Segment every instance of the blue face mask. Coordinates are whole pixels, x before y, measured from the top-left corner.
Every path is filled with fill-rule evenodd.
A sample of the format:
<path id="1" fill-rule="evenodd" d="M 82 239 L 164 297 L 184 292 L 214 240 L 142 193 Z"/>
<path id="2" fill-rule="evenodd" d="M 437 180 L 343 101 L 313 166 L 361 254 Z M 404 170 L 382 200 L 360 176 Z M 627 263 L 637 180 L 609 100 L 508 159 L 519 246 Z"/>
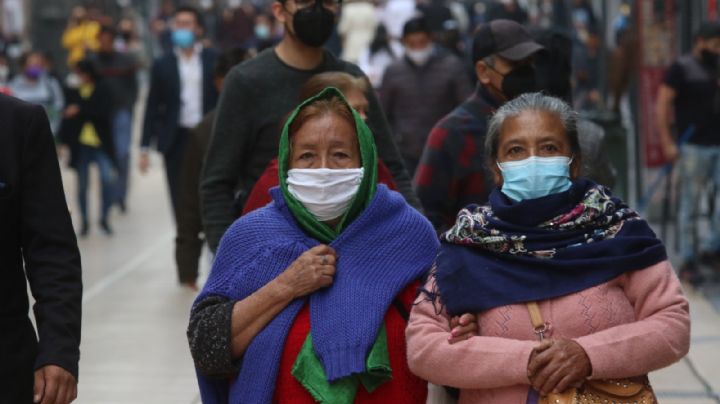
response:
<path id="1" fill-rule="evenodd" d="M 191 30 L 183 29 L 177 29 L 172 32 L 172 41 L 174 45 L 180 48 L 185 49 L 189 48 L 193 46 L 195 42 L 195 34 Z"/>
<path id="2" fill-rule="evenodd" d="M 572 159 L 564 156 L 556 157 L 541 157 L 533 156 L 524 160 L 507 162 L 497 163 L 502 173 L 503 181 L 501 191 L 511 199 L 517 202 L 530 199 L 535 199 L 566 191 L 571 187 L 570 172 L 570 166 Z"/>
<path id="3" fill-rule="evenodd" d="M 256 25 L 254 30 L 255 32 L 255 36 L 259 39 L 264 40 L 270 38 L 271 33 L 269 27 L 265 25 Z"/>

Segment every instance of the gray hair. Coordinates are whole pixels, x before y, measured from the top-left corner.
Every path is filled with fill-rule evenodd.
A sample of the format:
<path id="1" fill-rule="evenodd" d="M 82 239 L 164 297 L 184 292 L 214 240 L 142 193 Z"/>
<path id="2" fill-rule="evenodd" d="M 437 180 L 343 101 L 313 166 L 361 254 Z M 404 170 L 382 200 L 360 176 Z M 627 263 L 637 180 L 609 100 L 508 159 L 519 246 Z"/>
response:
<path id="1" fill-rule="evenodd" d="M 500 130 L 507 119 L 519 116 L 522 112 L 529 111 L 545 111 L 556 115 L 561 121 L 569 140 L 572 152 L 576 159 L 581 159 L 581 153 L 577 129 L 577 113 L 565 102 L 561 99 L 543 94 L 539 92 L 523 94 L 501 106 L 490 119 L 485 140 L 485 153 L 488 161 L 492 161 L 497 158 L 499 138 Z"/>

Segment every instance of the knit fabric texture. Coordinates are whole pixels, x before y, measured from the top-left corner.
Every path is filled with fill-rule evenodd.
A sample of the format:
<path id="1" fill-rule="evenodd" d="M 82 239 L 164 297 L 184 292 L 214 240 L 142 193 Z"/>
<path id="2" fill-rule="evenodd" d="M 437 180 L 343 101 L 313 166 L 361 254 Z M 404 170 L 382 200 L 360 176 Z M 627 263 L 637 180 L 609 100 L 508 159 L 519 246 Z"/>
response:
<path id="1" fill-rule="evenodd" d="M 422 215 L 408 205 L 400 194 L 390 191 L 383 185 L 378 185 L 376 195 L 370 204 L 330 245 L 338 254 L 337 272 L 332 286 L 292 302 L 257 334 L 245 352 L 239 373 L 228 389 L 228 382 L 208 379 L 198 373 L 203 403 L 270 403 L 273 393 L 283 345 L 289 329 L 306 300 L 310 306 L 313 345 L 330 382 L 365 370 L 366 358 L 382 324 L 384 316 L 393 298 L 411 282 L 424 274 L 432 264 L 438 245 L 432 226 Z M 215 295 L 235 300 L 244 299 L 279 275 L 304 252 L 319 244 L 299 227 L 277 187 L 271 190 L 272 203 L 237 220 L 223 237 L 209 279 L 196 301 Z"/>

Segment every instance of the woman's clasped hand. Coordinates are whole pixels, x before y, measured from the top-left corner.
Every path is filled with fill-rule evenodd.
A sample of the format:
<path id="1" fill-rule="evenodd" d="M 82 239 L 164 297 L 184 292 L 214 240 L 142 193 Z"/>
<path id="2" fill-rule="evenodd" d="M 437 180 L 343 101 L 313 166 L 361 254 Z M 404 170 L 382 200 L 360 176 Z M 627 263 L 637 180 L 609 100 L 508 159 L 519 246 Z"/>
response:
<path id="1" fill-rule="evenodd" d="M 541 342 L 533 350 L 528 365 L 528 377 L 534 389 L 544 395 L 562 392 L 572 387 L 580 387 L 591 373 L 591 367 L 589 359 L 582 347 L 574 341 L 567 339 L 549 339 Z"/>

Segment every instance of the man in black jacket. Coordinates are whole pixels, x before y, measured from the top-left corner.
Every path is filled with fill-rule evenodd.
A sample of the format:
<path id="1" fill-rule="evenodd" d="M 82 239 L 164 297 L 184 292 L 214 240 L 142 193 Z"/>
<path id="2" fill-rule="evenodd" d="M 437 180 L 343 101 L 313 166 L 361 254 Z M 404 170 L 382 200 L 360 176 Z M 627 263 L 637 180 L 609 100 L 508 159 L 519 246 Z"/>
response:
<path id="1" fill-rule="evenodd" d="M 200 40 L 203 32 L 202 17 L 198 11 L 190 7 L 180 7 L 175 12 L 173 34 L 174 51 L 166 54 L 154 62 L 151 73 L 150 87 L 146 108 L 143 134 L 141 143 L 140 170 L 145 173 L 149 165 L 148 148 L 155 141 L 158 150 L 163 154 L 173 211 L 176 209 L 179 177 L 190 129 L 199 124 L 205 114 L 215 107 L 217 100 L 217 91 L 214 85 L 213 71 L 216 60 L 216 51 L 203 46 Z"/>
<path id="2" fill-rule="evenodd" d="M 2 326 L 0 333 L 0 403 L 24 404 L 31 403 L 69 403 L 76 397 L 81 324 L 81 305 L 82 289 L 80 257 L 63 190 L 53 138 L 44 109 L 0 94 L 0 122 L 4 122 L 0 135 L 0 319 Z M 26 276 L 36 303 L 33 307 L 39 338 L 39 343 L 28 314 L 29 304 L 26 290 Z"/>

